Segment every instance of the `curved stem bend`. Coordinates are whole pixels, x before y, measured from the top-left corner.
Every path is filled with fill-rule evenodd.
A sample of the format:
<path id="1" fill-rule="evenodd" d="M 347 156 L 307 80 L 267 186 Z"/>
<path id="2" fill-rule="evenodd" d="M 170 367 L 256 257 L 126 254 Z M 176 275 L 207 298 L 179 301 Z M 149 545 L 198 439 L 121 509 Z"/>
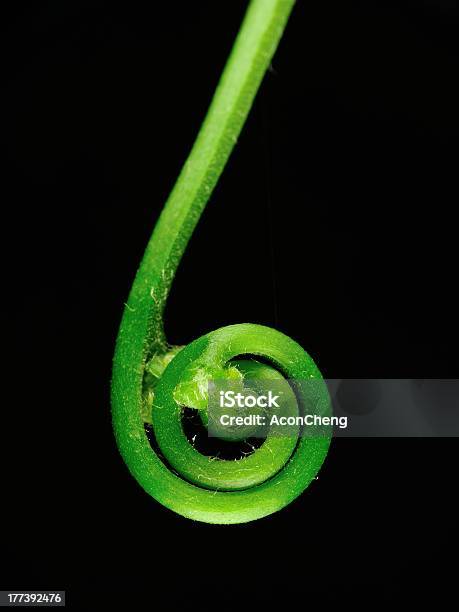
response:
<path id="1" fill-rule="evenodd" d="M 177 403 L 174 398 L 174 391 L 180 383 L 185 363 L 197 361 L 202 364 L 210 356 L 209 346 L 222 348 L 222 343 L 237 339 L 244 353 L 259 354 L 268 359 L 275 347 L 281 347 L 279 355 L 272 362 L 275 368 L 281 367 L 285 375 L 292 376 L 295 369 L 314 377 L 321 377 L 311 358 L 295 343 L 278 332 L 257 326 L 232 326 L 207 335 L 191 344 L 182 351 L 168 347 L 164 332 L 163 315 L 167 298 L 175 273 L 188 242 L 237 140 L 261 82 L 279 42 L 294 4 L 294 0 L 252 0 L 198 136 L 154 229 L 132 287 L 121 324 L 115 350 L 112 385 L 112 405 L 114 432 L 121 453 L 132 474 L 151 495 L 168 507 L 188 517 L 210 522 L 231 523 L 251 520 L 270 513 L 286 504 L 303 490 L 318 471 L 327 451 L 329 440 L 312 441 L 286 453 L 284 470 L 277 465 L 267 476 L 268 482 L 259 483 L 259 479 L 254 477 L 247 488 L 236 492 L 213 491 L 199 486 L 192 474 L 177 475 L 163 459 L 152 450 L 145 434 L 142 412 L 146 363 L 150 358 L 150 370 L 159 380 L 155 400 L 173 408 Z M 167 434 L 168 421 L 153 412 L 152 419 L 158 441 L 166 439 L 168 446 L 183 443 Z M 286 471 L 284 492 L 275 499 L 273 482 Z M 170 431 L 180 432 L 177 424 L 180 414 L 173 410 L 169 417 Z M 217 366 L 227 371 L 232 368 L 229 354 Z M 303 461 L 303 476 L 298 478 L 298 461 Z M 260 463 L 252 460 L 255 470 L 262 467 Z M 208 362 L 209 373 L 216 364 Z M 291 362 L 296 360 L 296 365 L 292 371 Z M 170 362 L 163 375 L 162 370 Z"/>

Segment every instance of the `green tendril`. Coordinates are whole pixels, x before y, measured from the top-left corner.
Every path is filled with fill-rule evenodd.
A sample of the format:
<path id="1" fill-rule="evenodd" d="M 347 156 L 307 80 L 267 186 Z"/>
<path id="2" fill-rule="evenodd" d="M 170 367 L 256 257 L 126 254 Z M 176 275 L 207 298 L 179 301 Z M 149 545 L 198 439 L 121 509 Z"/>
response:
<path id="1" fill-rule="evenodd" d="M 169 347 L 164 333 L 163 316 L 166 302 L 176 270 L 192 233 L 236 143 L 260 84 L 279 42 L 295 0 L 252 0 L 195 143 L 159 218 L 134 281 L 123 316 L 115 349 L 112 385 L 112 408 L 114 432 L 120 452 L 133 476 L 150 495 L 166 507 L 186 517 L 204 522 L 224 524 L 247 522 L 270 514 L 287 505 L 303 491 L 315 477 L 327 454 L 331 437 L 277 437 L 268 433 L 264 442 L 250 455 L 231 461 L 201 454 L 188 440 L 182 425 L 184 406 L 200 411 L 203 424 L 207 422 L 207 385 L 210 380 L 223 379 L 237 383 L 245 378 L 264 380 L 323 378 L 311 357 L 294 341 L 276 330 L 253 324 L 232 325 L 209 333 L 183 347 Z M 291 395 L 291 414 L 302 412 L 301 400 L 284 381 Z M 152 424 L 157 450 L 153 450 L 145 432 L 145 424 Z M 254 432 L 244 431 L 247 438 Z"/>

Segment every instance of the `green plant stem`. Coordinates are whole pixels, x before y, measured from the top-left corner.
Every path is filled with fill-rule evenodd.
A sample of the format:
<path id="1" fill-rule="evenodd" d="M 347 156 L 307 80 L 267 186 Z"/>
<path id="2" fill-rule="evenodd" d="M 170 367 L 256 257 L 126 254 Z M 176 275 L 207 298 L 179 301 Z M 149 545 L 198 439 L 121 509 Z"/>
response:
<path id="1" fill-rule="evenodd" d="M 196 478 L 188 471 L 178 475 L 152 450 L 145 434 L 142 415 L 145 369 L 148 359 L 164 359 L 170 350 L 164 333 L 163 314 L 167 298 L 175 273 L 190 237 L 218 180 L 240 133 L 262 79 L 277 47 L 294 3 L 290 0 L 252 0 L 196 141 L 159 218 L 134 281 L 124 313 L 115 350 L 112 386 L 112 408 L 114 431 L 121 454 L 134 477 L 155 499 L 184 516 L 209 522 L 231 523 L 252 520 L 279 509 L 304 489 L 317 472 L 326 454 L 329 440 L 312 441 L 288 455 L 282 470 L 277 463 L 270 471 L 263 468 L 262 454 L 252 462 L 252 482 L 257 485 L 235 492 L 213 491 L 196 485 Z M 285 375 L 321 376 L 310 357 L 295 343 L 278 332 L 252 325 L 228 327 L 200 338 L 174 356 L 162 375 L 154 392 L 153 426 L 163 455 L 166 447 L 184 447 L 183 432 L 179 426 L 181 405 L 177 401 L 177 389 L 187 383 L 192 390 L 197 369 L 210 378 L 219 372 L 229 376 L 234 369 L 230 362 L 233 357 L 246 353 L 262 355 Z M 257 470 L 269 478 L 284 475 L 286 490 L 275 499 L 272 486 L 256 477 Z M 296 487 L 288 474 L 299 474 L 297 461 L 303 461 L 302 474 Z M 227 342 L 240 348 L 237 354 L 225 352 Z M 180 461 L 173 466 L 180 473 Z M 157 411 L 157 404 L 168 409 Z M 297 365 L 291 368 L 292 356 Z"/>

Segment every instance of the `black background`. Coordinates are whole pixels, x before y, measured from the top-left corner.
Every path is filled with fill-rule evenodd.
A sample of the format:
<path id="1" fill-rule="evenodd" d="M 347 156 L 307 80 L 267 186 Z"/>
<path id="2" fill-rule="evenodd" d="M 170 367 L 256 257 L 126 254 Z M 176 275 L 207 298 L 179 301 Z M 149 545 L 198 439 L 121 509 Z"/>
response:
<path id="1" fill-rule="evenodd" d="M 193 523 L 171 513 L 144 494 L 122 463 L 111 432 L 109 386 L 112 353 L 123 306 L 151 229 L 194 138 L 244 13 L 245 2 L 68 2 L 2 3 L 3 152 L 3 328 L 14 335 L 12 397 L 3 403 L 3 487 L 0 589 L 66 589 L 72 609 L 95 609 L 104 603 L 191 609 L 229 607 L 255 609 L 280 596 L 286 606 L 330 602 L 396 603 L 453 601 L 457 571 L 456 540 L 457 439 L 335 440 L 317 482 L 284 511 L 253 524 L 225 527 Z M 459 10 L 455 1 L 385 2 L 299 2 L 235 151 L 188 248 L 169 300 L 166 325 L 170 342 L 183 344 L 221 325 L 247 321 L 270 325 L 294 337 L 315 358 L 326 377 L 458 377 L 457 328 L 457 240 L 458 44 Z"/>

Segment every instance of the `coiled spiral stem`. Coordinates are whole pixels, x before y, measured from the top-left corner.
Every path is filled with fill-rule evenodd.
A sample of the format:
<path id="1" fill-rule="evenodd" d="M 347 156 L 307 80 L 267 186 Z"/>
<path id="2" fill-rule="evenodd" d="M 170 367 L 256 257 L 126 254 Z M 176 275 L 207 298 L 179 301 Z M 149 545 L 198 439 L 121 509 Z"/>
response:
<path id="1" fill-rule="evenodd" d="M 115 349 L 112 385 L 112 409 L 114 432 L 120 452 L 132 474 L 146 491 L 159 502 L 181 515 L 204 522 L 226 524 L 251 521 L 275 512 L 286 505 L 302 492 L 316 475 L 326 457 L 330 440 L 329 436 L 291 438 L 281 438 L 268 435 L 264 443 L 248 456 L 232 461 L 200 454 L 187 439 L 182 426 L 183 407 L 188 406 L 205 411 L 205 382 L 214 378 L 250 377 L 254 378 L 321 379 L 320 373 L 310 356 L 294 341 L 277 331 L 263 326 L 248 324 L 233 325 L 208 333 L 184 348 L 168 346 L 164 333 L 163 316 L 166 300 L 177 268 L 192 233 L 217 182 L 242 128 L 262 79 L 278 44 L 295 0 L 252 0 L 197 139 L 159 218 L 134 281 L 123 316 Z M 145 433 L 145 422 L 152 423 L 158 450 L 154 452 Z M 301 397 L 292 396 L 296 411 L 301 411 Z"/>

